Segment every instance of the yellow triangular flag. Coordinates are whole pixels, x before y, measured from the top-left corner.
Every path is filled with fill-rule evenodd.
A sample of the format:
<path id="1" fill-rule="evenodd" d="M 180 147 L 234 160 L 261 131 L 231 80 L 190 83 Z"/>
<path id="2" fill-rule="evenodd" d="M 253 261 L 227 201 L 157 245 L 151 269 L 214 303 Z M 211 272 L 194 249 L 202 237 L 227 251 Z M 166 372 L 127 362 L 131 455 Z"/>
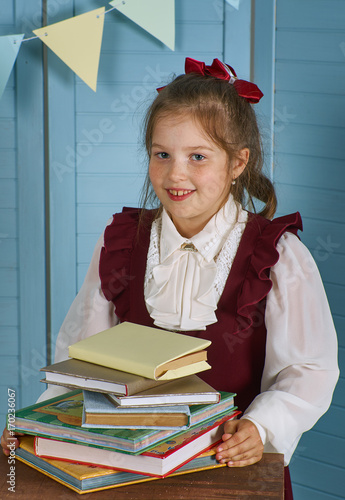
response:
<path id="1" fill-rule="evenodd" d="M 119 0 L 114 0 L 109 3 L 118 10 L 162 42 L 172 50 L 175 50 L 175 0 L 125 0 L 119 4 Z"/>
<path id="2" fill-rule="evenodd" d="M 89 86 L 92 90 L 96 91 L 98 70 L 104 23 L 104 17 L 105 7 L 97 9 L 33 31 L 43 42 Z"/>

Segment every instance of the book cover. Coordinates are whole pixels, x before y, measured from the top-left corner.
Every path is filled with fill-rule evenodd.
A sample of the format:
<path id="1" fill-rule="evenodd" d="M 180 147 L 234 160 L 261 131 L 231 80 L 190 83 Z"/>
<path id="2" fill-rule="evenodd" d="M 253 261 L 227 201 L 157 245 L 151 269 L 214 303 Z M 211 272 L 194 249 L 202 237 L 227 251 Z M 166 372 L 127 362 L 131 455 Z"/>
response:
<path id="1" fill-rule="evenodd" d="M 111 469 L 98 467 L 70 462 L 48 459 L 37 457 L 34 453 L 34 436 L 24 436 L 20 438 L 20 446 L 16 451 L 16 458 L 31 467 L 37 470 L 80 494 L 85 493 L 89 493 L 106 489 L 155 480 L 160 478 Z M 210 449 L 192 460 L 175 471 L 171 476 L 178 475 L 225 466 L 227 464 L 220 464 L 215 459 L 216 449 Z"/>
<path id="2" fill-rule="evenodd" d="M 14 426 L 16 431 L 20 432 L 85 444 L 95 447 L 114 448 L 132 454 L 137 454 L 149 449 L 159 442 L 178 434 L 181 431 L 169 430 L 131 429 L 94 429 L 82 427 L 83 396 L 82 392 L 76 390 L 16 411 Z M 233 393 L 221 393 L 221 401 L 216 405 L 197 405 L 190 408 L 191 414 L 191 425 L 210 418 L 217 412 L 220 413 L 233 410 Z"/>
<path id="3" fill-rule="evenodd" d="M 128 322 L 124 322 L 111 328 L 77 342 L 69 347 L 69 356 L 73 358 L 128 372 L 156 380 L 169 380 L 193 374 L 211 368 L 207 361 L 207 353 L 205 349 L 210 345 L 210 341 L 156 328 L 147 327 Z"/>
<path id="4" fill-rule="evenodd" d="M 126 396 L 122 396 L 115 394 L 109 394 L 106 396 L 121 407 L 131 407 L 157 405 L 179 405 L 212 404 L 220 402 L 220 393 L 214 389 L 197 375 L 191 375 L 189 376 L 163 383 L 155 387 Z"/>
<path id="5" fill-rule="evenodd" d="M 80 444 L 76 444 L 39 437 L 35 437 L 34 447 L 35 455 L 51 459 L 58 459 L 93 465 L 98 465 L 138 473 L 163 477 L 169 474 L 201 453 L 220 442 L 223 432 L 223 423 L 233 417 L 228 414 L 215 417 L 206 423 L 201 424 L 194 429 L 190 429 L 184 432 L 173 441 L 169 439 L 167 442 L 139 455 L 129 455 L 113 450 L 91 448 Z"/>
<path id="6" fill-rule="evenodd" d="M 101 428 L 113 428 L 138 429 L 143 428 L 184 430 L 190 426 L 190 413 L 189 406 L 184 405 L 172 406 L 147 406 L 124 408 L 116 406 L 109 400 L 105 394 L 83 390 L 84 404 L 82 422 L 82 427 Z"/>
<path id="7" fill-rule="evenodd" d="M 45 373 L 45 378 L 42 382 L 70 387 L 115 394 L 129 396 L 150 388 L 161 386 L 164 382 L 157 381 L 148 378 L 122 371 L 75 359 L 69 359 L 41 368 Z"/>

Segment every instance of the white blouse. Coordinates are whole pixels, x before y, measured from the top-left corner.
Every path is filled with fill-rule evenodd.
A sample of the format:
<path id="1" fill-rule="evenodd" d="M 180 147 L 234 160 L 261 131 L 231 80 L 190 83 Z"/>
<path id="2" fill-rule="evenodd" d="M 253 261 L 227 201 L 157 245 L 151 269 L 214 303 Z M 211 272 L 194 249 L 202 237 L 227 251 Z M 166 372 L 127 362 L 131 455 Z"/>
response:
<path id="1" fill-rule="evenodd" d="M 267 297 L 265 320 L 267 330 L 266 355 L 260 394 L 256 397 L 243 415 L 257 426 L 266 451 L 283 453 L 287 465 L 303 432 L 310 429 L 328 408 L 339 374 L 337 359 L 337 339 L 328 303 L 317 267 L 310 253 L 293 233 L 285 233 L 278 242 L 279 261 L 271 268 L 270 277 L 273 286 Z M 216 215 L 200 233 L 189 240 L 181 237 L 166 214 L 152 227 L 145 281 L 145 298 L 148 309 L 156 324 L 166 328 L 187 330 L 204 329 L 206 325 L 217 321 L 214 312 L 226 281 L 245 226 L 246 214 L 242 209 L 236 210 L 231 199 L 221 212 Z M 98 269 L 100 254 L 104 239 L 103 234 L 96 245 L 85 280 L 66 317 L 57 338 L 55 357 L 55 363 L 68 358 L 68 346 L 77 341 L 111 327 L 118 323 L 113 303 L 107 301 L 102 293 Z M 63 393 L 68 389 L 50 385 L 40 397 L 38 402 Z M 184 243 L 193 244 L 197 251 L 180 250 Z M 188 296 L 191 307 L 185 307 Z"/>

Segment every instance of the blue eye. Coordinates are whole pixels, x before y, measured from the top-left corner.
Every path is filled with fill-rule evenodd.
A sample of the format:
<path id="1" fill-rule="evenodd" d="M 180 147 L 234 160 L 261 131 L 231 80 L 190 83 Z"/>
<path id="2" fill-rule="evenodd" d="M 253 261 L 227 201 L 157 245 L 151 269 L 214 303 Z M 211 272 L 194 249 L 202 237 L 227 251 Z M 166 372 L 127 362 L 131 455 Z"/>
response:
<path id="1" fill-rule="evenodd" d="M 200 161 L 204 159 L 205 157 L 203 155 L 199 154 L 193 154 L 192 157 L 193 160 Z"/>
<path id="2" fill-rule="evenodd" d="M 161 153 L 156 153 L 156 156 L 159 158 L 163 159 L 167 159 L 169 156 L 169 154 L 164 152 L 159 152 Z"/>

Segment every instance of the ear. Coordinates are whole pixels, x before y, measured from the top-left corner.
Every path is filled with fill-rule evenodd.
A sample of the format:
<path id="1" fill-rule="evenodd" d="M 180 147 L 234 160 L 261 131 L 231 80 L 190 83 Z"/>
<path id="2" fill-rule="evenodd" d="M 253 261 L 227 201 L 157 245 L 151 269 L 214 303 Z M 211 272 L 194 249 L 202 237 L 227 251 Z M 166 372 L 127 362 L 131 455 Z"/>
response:
<path id="1" fill-rule="evenodd" d="M 249 159 L 250 151 L 248 148 L 244 148 L 237 152 L 236 156 L 232 161 L 232 180 L 234 180 L 241 175 L 244 170 L 246 167 Z"/>

